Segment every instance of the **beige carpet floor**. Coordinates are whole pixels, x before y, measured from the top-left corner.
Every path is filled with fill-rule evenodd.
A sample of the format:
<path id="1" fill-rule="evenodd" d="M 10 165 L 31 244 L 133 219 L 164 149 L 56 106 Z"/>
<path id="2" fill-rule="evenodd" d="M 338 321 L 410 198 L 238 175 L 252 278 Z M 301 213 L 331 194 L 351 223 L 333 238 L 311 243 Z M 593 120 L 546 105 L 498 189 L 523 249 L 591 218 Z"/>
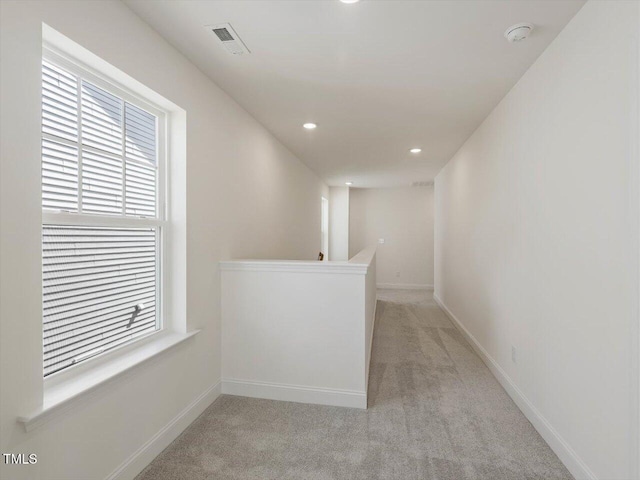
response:
<path id="1" fill-rule="evenodd" d="M 138 476 L 138 480 L 262 479 L 381 479 L 495 480 L 572 479 L 570 474 L 497 382 L 480 359 L 435 303 L 430 292 L 380 290 L 369 383 L 369 409 L 363 410 L 292 403 L 222 395 Z"/>

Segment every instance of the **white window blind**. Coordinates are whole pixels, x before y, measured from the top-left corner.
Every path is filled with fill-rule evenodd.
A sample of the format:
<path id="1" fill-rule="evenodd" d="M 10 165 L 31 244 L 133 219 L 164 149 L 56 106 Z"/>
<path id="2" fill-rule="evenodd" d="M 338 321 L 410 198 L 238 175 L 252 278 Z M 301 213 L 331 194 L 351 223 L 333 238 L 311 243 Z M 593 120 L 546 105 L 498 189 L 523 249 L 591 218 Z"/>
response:
<path id="1" fill-rule="evenodd" d="M 45 376 L 85 359 L 127 342 L 156 329 L 156 233 L 154 228 L 111 228 L 45 225 L 43 229 L 43 274 L 44 370 Z"/>
<path id="2" fill-rule="evenodd" d="M 160 325 L 160 253 L 162 226 L 159 204 L 159 120 L 157 115 L 119 95 L 119 90 L 92 81 L 76 69 L 66 68 L 45 60 L 42 69 L 42 203 L 44 215 L 43 230 L 43 312 L 44 376 L 49 375 L 158 330 Z"/>

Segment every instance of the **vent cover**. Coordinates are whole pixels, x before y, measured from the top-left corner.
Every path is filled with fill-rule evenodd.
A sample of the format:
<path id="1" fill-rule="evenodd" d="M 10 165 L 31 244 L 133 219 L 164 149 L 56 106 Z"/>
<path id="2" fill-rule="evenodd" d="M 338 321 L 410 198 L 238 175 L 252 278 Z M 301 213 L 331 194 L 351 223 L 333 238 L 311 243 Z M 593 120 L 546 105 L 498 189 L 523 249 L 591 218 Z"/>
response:
<path id="1" fill-rule="evenodd" d="M 417 182 L 413 182 L 412 185 L 414 187 L 424 187 L 433 186 L 433 182 L 427 181 L 415 181 Z"/>
<path id="2" fill-rule="evenodd" d="M 233 41 L 234 39 L 227 28 L 214 28 L 213 31 L 218 37 L 221 41 Z"/>
<path id="3" fill-rule="evenodd" d="M 210 25 L 204 26 L 209 30 L 215 34 L 217 38 L 228 52 L 235 55 L 247 54 L 251 53 L 243 42 L 231 26 L 230 24 L 226 23 L 227 24 Z"/>

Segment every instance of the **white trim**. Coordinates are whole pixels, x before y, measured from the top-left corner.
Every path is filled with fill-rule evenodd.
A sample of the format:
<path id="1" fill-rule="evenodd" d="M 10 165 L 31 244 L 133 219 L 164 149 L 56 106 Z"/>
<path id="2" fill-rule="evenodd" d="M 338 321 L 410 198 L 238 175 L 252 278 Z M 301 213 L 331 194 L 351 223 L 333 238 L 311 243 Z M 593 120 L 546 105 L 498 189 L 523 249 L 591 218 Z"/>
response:
<path id="1" fill-rule="evenodd" d="M 102 214 L 89 214 L 85 213 L 79 214 L 63 212 L 58 212 L 47 210 L 42 210 L 42 225 L 57 225 L 109 227 L 160 227 L 166 225 L 167 222 L 154 218 L 134 217 L 126 217 Z"/>
<path id="2" fill-rule="evenodd" d="M 131 89 L 115 80 L 109 75 L 102 72 L 98 69 L 91 67 L 81 60 L 52 44 L 47 39 L 43 39 L 42 58 L 55 64 L 72 74 L 89 81 L 97 86 L 146 111 L 154 115 L 159 118 L 166 115 L 165 109 L 148 100 L 143 96 L 133 92 Z"/>
<path id="3" fill-rule="evenodd" d="M 632 403 L 634 410 L 632 418 L 632 427 L 631 456 L 632 460 L 631 471 L 632 478 L 640 478 L 640 291 L 638 291 L 633 313 L 636 320 L 633 325 L 632 352 Z M 632 164 L 635 171 L 631 181 L 631 190 L 634 197 L 634 203 L 636 207 L 640 207 L 640 35 L 636 33 L 635 60 L 636 67 L 632 85 L 632 90 L 635 95 L 636 108 L 633 116 L 634 130 L 631 135 L 635 137 L 633 157 L 635 160 Z M 634 254 L 636 265 L 635 275 L 636 288 L 640 288 L 640 208 L 636 212 L 634 231 L 636 244 Z M 640 8 L 638 8 L 636 21 L 637 25 L 637 31 L 640 31 Z"/>
<path id="4" fill-rule="evenodd" d="M 118 355 L 110 361 L 92 364 L 90 370 L 82 370 L 80 374 L 71 376 L 63 381 L 52 383 L 45 381 L 45 397 L 42 406 L 35 411 L 17 418 L 18 422 L 23 424 L 26 432 L 28 432 L 46 423 L 64 412 L 69 412 L 80 402 L 85 401 L 92 397 L 101 387 L 147 361 L 196 335 L 201 330 L 197 330 L 186 333 L 172 333 L 162 335 L 155 340 L 131 350 L 126 349 L 126 354 Z M 107 359 L 108 354 L 104 354 Z"/>
<path id="5" fill-rule="evenodd" d="M 137 475 L 159 454 L 168 446 L 200 415 L 221 395 L 221 383 L 219 382 L 209 388 L 198 397 L 144 444 L 109 475 L 104 480 L 116 480 L 133 479 Z"/>
<path id="6" fill-rule="evenodd" d="M 366 275 L 369 268 L 369 264 L 352 263 L 339 261 L 329 261 L 321 262 L 317 261 L 271 260 L 232 260 L 219 262 L 221 271 L 245 271 L 268 272 L 284 272 L 307 273 L 347 274 Z"/>
<path id="7" fill-rule="evenodd" d="M 392 289 L 415 290 L 427 290 L 431 291 L 434 290 L 434 286 L 430 284 L 406 284 L 384 283 L 379 283 L 375 286 L 379 289 Z"/>
<path id="8" fill-rule="evenodd" d="M 550 423 L 522 392 L 508 375 L 480 344 L 441 300 L 435 293 L 433 297 L 435 301 L 470 344 L 515 403 L 575 478 L 582 479 L 597 480 L 596 476 L 566 441 L 561 436 Z"/>
<path id="9" fill-rule="evenodd" d="M 374 306 L 372 325 L 369 341 L 369 347 L 366 362 L 366 367 L 365 388 L 368 393 L 369 372 L 370 368 L 370 363 L 372 354 L 373 340 L 374 336 L 375 326 L 377 307 L 377 300 L 378 302 L 377 295 Z"/>
<path id="10" fill-rule="evenodd" d="M 325 260 L 328 261 L 330 257 L 329 256 L 329 200 L 323 195 L 321 198 L 321 251 L 324 255 Z"/>
<path id="11" fill-rule="evenodd" d="M 280 384 L 234 379 L 222 379 L 222 393 L 224 394 L 248 397 L 284 401 L 366 409 L 367 407 L 367 396 L 366 392 L 337 389 L 319 388 L 295 385 Z"/>

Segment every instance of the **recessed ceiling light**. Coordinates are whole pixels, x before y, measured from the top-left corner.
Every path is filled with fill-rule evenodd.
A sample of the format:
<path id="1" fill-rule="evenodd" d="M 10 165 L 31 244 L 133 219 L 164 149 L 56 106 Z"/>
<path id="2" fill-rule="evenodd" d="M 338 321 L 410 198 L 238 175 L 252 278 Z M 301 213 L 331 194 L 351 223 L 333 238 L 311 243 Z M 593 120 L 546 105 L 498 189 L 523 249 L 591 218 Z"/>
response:
<path id="1" fill-rule="evenodd" d="M 306 123 L 302 126 L 306 129 L 311 130 L 316 128 L 318 126 L 314 123 Z"/>
<path id="2" fill-rule="evenodd" d="M 410 153 L 417 154 L 421 152 L 423 150 L 420 148 L 412 148 L 411 150 L 410 148 Z"/>
<path id="3" fill-rule="evenodd" d="M 345 185 L 349 186 L 353 185 L 353 182 L 347 181 L 349 182 L 345 182 Z"/>
<path id="4" fill-rule="evenodd" d="M 339 0 L 343 3 L 348 4 L 352 4 L 357 3 L 361 0 Z"/>

